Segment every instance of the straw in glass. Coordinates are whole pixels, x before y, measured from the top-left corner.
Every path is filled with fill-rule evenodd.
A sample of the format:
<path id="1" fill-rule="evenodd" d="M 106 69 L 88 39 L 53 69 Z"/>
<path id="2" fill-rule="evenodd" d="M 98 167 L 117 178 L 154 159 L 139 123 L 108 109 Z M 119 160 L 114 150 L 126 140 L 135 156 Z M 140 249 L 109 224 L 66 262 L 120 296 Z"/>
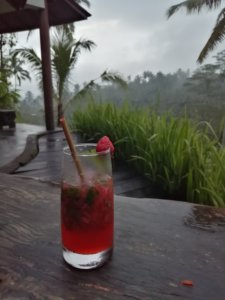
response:
<path id="1" fill-rule="evenodd" d="M 60 123 L 63 129 L 68 145 L 70 149 L 73 160 L 78 171 L 78 173 L 82 182 L 84 182 L 84 175 L 81 164 L 77 156 L 76 149 L 75 149 L 73 140 L 71 134 L 70 134 L 68 126 L 66 120 L 63 118 L 61 118 L 60 121 Z"/>

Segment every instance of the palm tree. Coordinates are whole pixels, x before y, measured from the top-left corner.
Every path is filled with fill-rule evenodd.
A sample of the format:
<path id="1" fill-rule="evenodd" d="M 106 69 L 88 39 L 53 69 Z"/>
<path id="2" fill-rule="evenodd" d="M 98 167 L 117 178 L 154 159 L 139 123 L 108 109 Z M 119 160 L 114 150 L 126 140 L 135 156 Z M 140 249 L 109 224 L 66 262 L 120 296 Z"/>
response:
<path id="1" fill-rule="evenodd" d="M 94 42 L 86 39 L 81 39 L 77 41 L 73 39 L 72 31 L 68 31 L 66 27 L 59 27 L 56 31 L 52 41 L 52 47 L 51 45 L 52 55 L 52 60 L 53 76 L 54 80 L 53 81 L 55 96 L 57 102 L 58 108 L 58 113 L 57 122 L 59 126 L 59 121 L 63 114 L 63 94 L 70 76 L 73 69 L 82 50 L 90 51 L 95 46 Z"/>
<path id="2" fill-rule="evenodd" d="M 197 60 L 200 63 L 202 63 L 210 52 L 213 51 L 216 46 L 224 39 L 225 35 L 225 7 L 223 7 L 217 18 L 216 23 L 208 40 L 205 45 L 201 51 Z M 167 10 L 167 14 L 168 18 L 172 16 L 175 13 L 181 8 L 186 8 L 187 13 L 191 14 L 195 12 L 200 13 L 203 7 L 204 8 L 213 9 L 217 9 L 221 4 L 222 0 L 187 0 L 172 6 Z"/>
<path id="3" fill-rule="evenodd" d="M 60 26 L 55 29 L 55 33 L 52 38 L 51 53 L 52 69 L 53 81 L 54 97 L 57 103 L 57 123 L 59 126 L 59 121 L 63 113 L 63 94 L 67 83 L 71 74 L 71 72 L 75 65 L 77 61 L 78 57 L 82 50 L 90 51 L 95 45 L 93 41 L 88 40 L 84 39 L 76 40 L 74 39 L 72 30 L 67 26 Z M 13 51 L 13 57 L 19 57 L 29 63 L 35 74 L 38 79 L 39 85 L 41 88 L 42 84 L 42 64 L 41 59 L 33 49 L 29 48 L 20 48 Z"/>
<path id="4" fill-rule="evenodd" d="M 24 60 L 18 59 L 14 56 L 13 55 L 10 59 L 9 65 L 10 69 L 10 73 L 14 78 L 14 88 L 16 91 L 17 87 L 17 82 L 20 87 L 21 85 L 21 81 L 24 80 L 28 79 L 31 80 L 29 72 L 23 68 L 23 66 L 25 62 Z"/>

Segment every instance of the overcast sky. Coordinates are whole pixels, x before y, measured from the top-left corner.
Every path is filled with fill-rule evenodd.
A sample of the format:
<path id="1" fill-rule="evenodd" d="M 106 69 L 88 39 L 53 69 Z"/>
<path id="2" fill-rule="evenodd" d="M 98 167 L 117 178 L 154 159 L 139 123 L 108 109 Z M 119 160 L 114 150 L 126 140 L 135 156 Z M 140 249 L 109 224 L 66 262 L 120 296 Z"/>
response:
<path id="1" fill-rule="evenodd" d="M 92 6 L 87 10 L 93 15 L 87 20 L 76 23 L 76 37 L 89 39 L 94 41 L 98 45 L 89 53 L 83 52 L 80 56 L 72 77 L 73 83 L 83 83 L 97 77 L 106 69 L 120 72 L 125 78 L 130 74 L 132 78 L 136 75 L 148 70 L 154 73 L 161 71 L 165 73 L 174 72 L 179 68 L 193 70 L 197 67 L 196 60 L 200 51 L 207 40 L 215 23 L 218 11 L 203 11 L 198 15 L 187 15 L 183 9 L 168 20 L 166 17 L 166 10 L 173 4 L 180 2 L 182 0 L 143 0 L 139 1 L 131 0 L 90 0 Z M 19 34 L 19 46 L 31 46 L 39 51 L 39 35 L 37 31 L 31 37 L 29 41 L 25 42 L 26 33 Z M 35 92 L 35 81 L 30 82 L 23 84 L 23 90 L 25 91 L 29 89 Z M 212 61 L 212 56 L 224 48 L 221 44 L 206 61 L 206 63 Z"/>

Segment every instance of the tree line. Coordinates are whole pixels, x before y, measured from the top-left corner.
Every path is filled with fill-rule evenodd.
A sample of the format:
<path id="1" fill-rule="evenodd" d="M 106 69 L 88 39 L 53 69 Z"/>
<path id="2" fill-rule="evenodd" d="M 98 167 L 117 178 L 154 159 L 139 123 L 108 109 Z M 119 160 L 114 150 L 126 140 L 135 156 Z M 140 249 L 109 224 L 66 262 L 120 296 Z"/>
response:
<path id="1" fill-rule="evenodd" d="M 73 89 L 68 89 L 64 97 L 70 99 L 81 93 L 80 97 L 75 100 L 72 104 L 70 111 L 76 110 L 76 104 L 85 103 L 90 96 L 97 101 L 110 102 L 120 105 L 127 101 L 135 108 L 138 107 L 150 106 L 160 114 L 166 111 L 170 111 L 177 116 L 183 116 L 184 114 L 197 121 L 206 121 L 211 123 L 216 130 L 218 130 L 222 121 L 225 116 L 225 50 L 220 52 L 214 57 L 215 61 L 211 64 L 206 64 L 201 66 L 192 73 L 188 70 L 179 69 L 175 72 L 166 74 L 162 72 L 154 73 L 150 71 L 145 71 L 141 74 L 137 75 L 133 77 L 129 76 L 126 81 L 126 87 L 114 83 L 110 83 L 105 85 L 97 84 L 89 90 L 88 95 L 84 93 L 82 95 L 83 88 L 87 86 L 87 82 L 82 85 L 74 84 Z M 24 100 L 20 103 L 20 107 L 34 107 L 35 98 L 31 92 L 27 92 Z M 41 97 L 38 97 L 40 105 L 39 112 L 44 110 L 41 105 Z M 25 114 L 29 112 L 29 109 L 24 109 Z"/>
<path id="2" fill-rule="evenodd" d="M 150 71 L 145 71 L 141 74 L 134 77 L 133 79 L 129 76 L 127 80 L 127 89 L 122 89 L 115 85 L 104 86 L 100 86 L 94 93 L 96 99 L 101 99 L 101 101 L 112 101 L 119 105 L 126 100 L 130 102 L 134 107 L 152 106 L 158 113 L 162 112 L 169 111 L 176 115 L 181 116 L 185 114 L 197 121 L 206 121 L 211 123 L 215 129 L 219 129 L 222 121 L 225 116 L 225 50 L 215 55 L 215 62 L 211 64 L 206 64 L 201 66 L 192 73 L 188 70 L 185 71 L 180 69 L 173 73 L 166 74 L 159 72 L 154 74 Z"/>

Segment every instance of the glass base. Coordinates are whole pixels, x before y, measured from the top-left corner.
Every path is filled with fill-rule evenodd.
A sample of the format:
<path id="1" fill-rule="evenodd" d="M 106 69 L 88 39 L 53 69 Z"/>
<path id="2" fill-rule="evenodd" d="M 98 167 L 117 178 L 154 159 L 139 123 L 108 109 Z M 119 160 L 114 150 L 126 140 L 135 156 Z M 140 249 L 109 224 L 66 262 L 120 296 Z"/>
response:
<path id="1" fill-rule="evenodd" d="M 66 249 L 67 248 L 63 248 L 63 257 L 66 262 L 70 265 L 76 268 L 81 269 L 92 269 L 97 268 L 103 265 L 104 264 L 111 258 L 113 250 L 114 249 L 110 248 L 104 251 L 94 254 L 81 254 L 75 253 Z"/>

